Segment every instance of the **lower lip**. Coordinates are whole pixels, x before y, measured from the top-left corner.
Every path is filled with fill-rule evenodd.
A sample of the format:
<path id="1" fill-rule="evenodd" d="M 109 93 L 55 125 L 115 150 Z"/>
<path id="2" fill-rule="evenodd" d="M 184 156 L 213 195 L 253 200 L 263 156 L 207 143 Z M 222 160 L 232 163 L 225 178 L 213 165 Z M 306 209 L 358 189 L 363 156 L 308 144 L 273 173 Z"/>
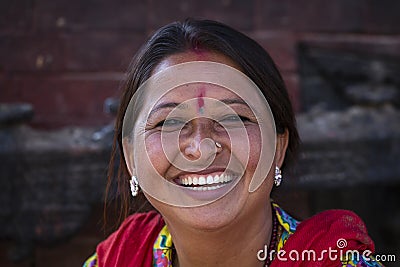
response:
<path id="1" fill-rule="evenodd" d="M 231 190 L 235 183 L 236 178 L 233 178 L 231 181 L 223 184 L 207 185 L 200 186 L 194 187 L 189 187 L 179 186 L 181 187 L 183 192 L 184 192 L 191 197 L 198 200 L 209 201 L 217 200 L 225 195 Z"/>

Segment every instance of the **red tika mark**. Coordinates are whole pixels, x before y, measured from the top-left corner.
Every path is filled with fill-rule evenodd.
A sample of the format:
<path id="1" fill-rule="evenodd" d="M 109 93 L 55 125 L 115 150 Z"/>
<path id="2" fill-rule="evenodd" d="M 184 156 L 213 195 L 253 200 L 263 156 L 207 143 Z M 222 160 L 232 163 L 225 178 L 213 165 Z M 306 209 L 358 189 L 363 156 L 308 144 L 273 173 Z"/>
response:
<path id="1" fill-rule="evenodd" d="M 206 88 L 202 87 L 199 89 L 199 93 L 197 98 L 198 106 L 198 112 L 202 114 L 204 113 L 204 103 L 205 89 Z"/>

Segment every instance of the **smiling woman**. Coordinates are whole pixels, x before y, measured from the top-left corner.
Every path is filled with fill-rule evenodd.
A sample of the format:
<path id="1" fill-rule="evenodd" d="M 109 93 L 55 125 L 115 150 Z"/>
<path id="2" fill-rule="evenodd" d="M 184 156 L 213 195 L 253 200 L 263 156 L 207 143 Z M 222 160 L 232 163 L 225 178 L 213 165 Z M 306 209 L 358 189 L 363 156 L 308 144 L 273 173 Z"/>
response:
<path id="1" fill-rule="evenodd" d="M 373 251 L 374 247 L 361 220 L 349 211 L 327 211 L 299 223 L 269 199 L 272 189 L 281 183 L 283 173 L 294 159 L 299 141 L 293 111 L 282 78 L 268 53 L 253 40 L 229 27 L 215 21 L 187 20 L 170 24 L 157 31 L 137 54 L 129 71 L 116 124 L 115 147 L 121 157 L 117 182 L 123 205 L 121 210 L 126 218 L 118 230 L 98 246 L 94 255 L 86 261 L 85 266 L 250 266 L 353 266 L 381 266 L 371 257 L 357 257 L 354 253 L 349 256 L 346 251 L 358 252 Z M 136 196 L 140 191 L 157 211 L 127 215 L 129 208 L 129 194 Z M 338 251 L 335 258 L 324 252 L 331 249 Z M 109 176 L 109 184 L 114 183 L 112 171 Z M 338 240 L 345 241 L 347 245 L 339 247 Z M 302 257 L 306 250 L 308 258 Z"/>

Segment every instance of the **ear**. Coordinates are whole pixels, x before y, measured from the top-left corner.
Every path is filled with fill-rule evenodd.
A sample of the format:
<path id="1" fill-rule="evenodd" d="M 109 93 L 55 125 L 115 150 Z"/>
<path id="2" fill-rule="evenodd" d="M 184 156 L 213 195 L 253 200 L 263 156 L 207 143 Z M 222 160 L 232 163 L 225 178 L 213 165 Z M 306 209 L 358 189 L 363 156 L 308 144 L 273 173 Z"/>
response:
<path id="1" fill-rule="evenodd" d="M 124 157 L 125 159 L 125 163 L 129 172 L 130 176 L 132 176 L 136 175 L 136 172 L 134 162 L 134 152 L 133 143 L 130 139 L 126 137 L 127 138 L 123 138 L 122 142 L 123 148 Z"/>
<path id="2" fill-rule="evenodd" d="M 288 146 L 289 140 L 289 133 L 288 129 L 285 129 L 284 133 L 280 134 L 277 134 L 276 146 L 275 157 L 275 165 L 278 165 L 276 166 L 281 167 L 284 161 L 286 152 Z"/>

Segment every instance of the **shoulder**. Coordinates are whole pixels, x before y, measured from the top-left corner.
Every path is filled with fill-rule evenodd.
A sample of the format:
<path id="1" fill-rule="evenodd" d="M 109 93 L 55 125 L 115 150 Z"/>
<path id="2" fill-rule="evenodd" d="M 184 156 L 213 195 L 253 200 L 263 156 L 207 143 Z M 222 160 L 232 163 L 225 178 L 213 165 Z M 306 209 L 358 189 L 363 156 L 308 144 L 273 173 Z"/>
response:
<path id="1" fill-rule="evenodd" d="M 140 266 L 147 266 L 149 255 L 151 256 L 152 247 L 160 231 L 165 224 L 160 214 L 152 210 L 151 212 L 134 214 L 126 218 L 119 228 L 106 239 L 97 246 L 96 254 L 90 258 L 92 262 L 96 261 L 96 265 L 86 265 L 89 266 L 131 266 L 133 262 L 134 264 L 140 263 Z"/>
<path id="2" fill-rule="evenodd" d="M 297 252 L 294 254 L 302 257 L 305 251 L 309 254 L 310 250 L 313 254 L 306 255 L 316 257 L 309 260 L 310 266 L 317 260 L 324 266 L 342 266 L 340 262 L 350 262 L 348 258 L 347 261 L 342 255 L 346 256 L 346 251 L 358 251 L 360 256 L 366 250 L 373 252 L 375 248 L 372 240 L 369 236 L 365 225 L 361 218 L 351 211 L 345 210 L 327 210 L 311 217 L 298 224 L 294 232 L 286 242 L 282 249 L 288 253 L 295 251 Z M 335 259 L 328 257 L 327 251 L 333 251 L 337 254 L 331 256 Z M 351 261 L 354 263 L 362 264 L 362 259 L 357 262 Z M 382 266 L 377 263 L 370 266 Z M 364 266 L 362 265 L 353 265 L 356 266 Z"/>
<path id="3" fill-rule="evenodd" d="M 98 253 L 104 250 L 109 250 L 113 245 L 121 246 L 121 244 L 129 245 L 130 244 L 135 245 L 139 241 L 144 241 L 151 237 L 154 231 L 158 233 L 164 224 L 164 223 L 160 214 L 154 211 L 150 211 L 152 212 L 134 214 L 126 218 L 117 231 L 111 234 L 106 240 L 99 244 L 97 251 Z"/>
<path id="4" fill-rule="evenodd" d="M 156 228 L 160 228 L 161 229 L 164 224 L 163 220 L 161 216 L 158 212 L 154 211 L 143 213 L 137 213 L 129 216 L 125 219 L 121 225 L 106 241 L 106 242 L 115 238 L 119 236 L 123 236 L 132 232 L 136 232 L 142 234 L 144 234 Z"/>
<path id="5" fill-rule="evenodd" d="M 335 209 L 321 212 L 300 223 L 296 230 L 303 232 L 308 235 L 314 235 L 318 233 L 330 233 L 330 237 L 346 238 L 348 236 L 353 236 L 356 232 L 358 237 L 363 236 L 368 236 L 366 227 L 364 223 L 360 217 L 352 211 L 346 210 Z M 372 244 L 372 241 L 368 238 L 369 239 L 364 238 L 364 243 Z"/>

